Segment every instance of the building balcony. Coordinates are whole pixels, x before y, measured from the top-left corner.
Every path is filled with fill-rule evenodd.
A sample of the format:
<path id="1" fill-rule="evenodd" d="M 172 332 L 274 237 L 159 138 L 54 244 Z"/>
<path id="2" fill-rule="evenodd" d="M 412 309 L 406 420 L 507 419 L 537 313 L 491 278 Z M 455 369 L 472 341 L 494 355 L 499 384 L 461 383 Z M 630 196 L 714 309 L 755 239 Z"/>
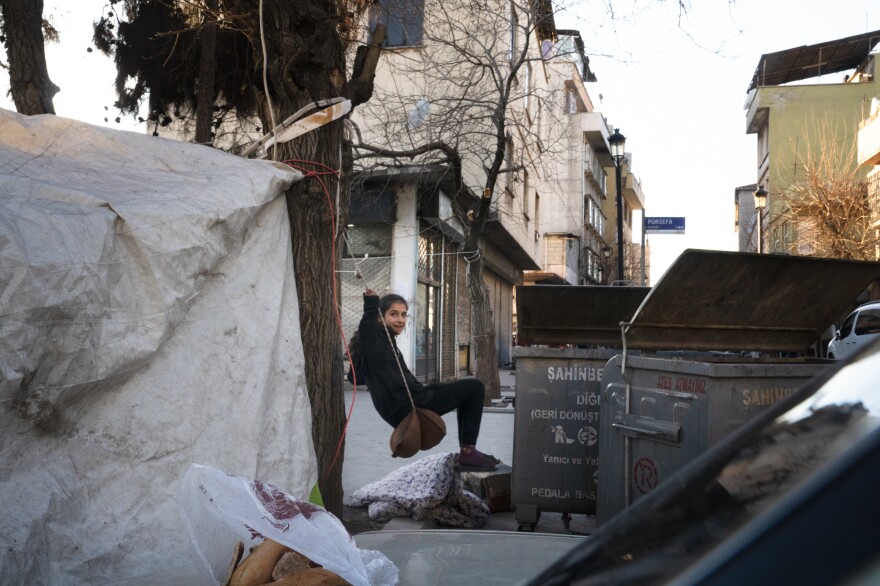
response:
<path id="1" fill-rule="evenodd" d="M 605 167 L 613 164 L 610 151 L 610 145 L 607 140 L 613 132 L 609 126 L 604 116 L 599 112 L 583 112 L 575 115 L 577 119 L 576 127 L 583 133 L 584 139 L 592 148 L 601 165 Z"/>
<path id="2" fill-rule="evenodd" d="M 875 97 L 872 101 L 871 115 L 861 123 L 858 133 L 858 164 L 861 166 L 867 166 L 880 165 L 880 101 Z"/>
<path id="3" fill-rule="evenodd" d="M 640 182 L 634 174 L 628 171 L 628 165 L 626 171 L 622 178 L 622 186 L 623 196 L 632 210 L 643 210 L 645 207 L 643 194 Z"/>

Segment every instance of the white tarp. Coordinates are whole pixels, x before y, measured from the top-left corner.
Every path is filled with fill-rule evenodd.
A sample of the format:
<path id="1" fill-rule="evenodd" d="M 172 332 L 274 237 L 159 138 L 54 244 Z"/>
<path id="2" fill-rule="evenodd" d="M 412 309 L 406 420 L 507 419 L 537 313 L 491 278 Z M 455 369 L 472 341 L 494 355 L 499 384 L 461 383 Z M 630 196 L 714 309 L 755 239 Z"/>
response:
<path id="1" fill-rule="evenodd" d="M 317 478 L 304 371 L 288 222 L 282 191 L 302 175 L 272 163 L 246 160 L 210 148 L 94 126 L 53 116 L 26 117 L 0 109 L 0 509 L 0 584 L 94 584 L 188 564 L 191 558 L 174 499 L 183 474 L 193 462 L 272 483 L 299 499 L 306 499 Z"/>

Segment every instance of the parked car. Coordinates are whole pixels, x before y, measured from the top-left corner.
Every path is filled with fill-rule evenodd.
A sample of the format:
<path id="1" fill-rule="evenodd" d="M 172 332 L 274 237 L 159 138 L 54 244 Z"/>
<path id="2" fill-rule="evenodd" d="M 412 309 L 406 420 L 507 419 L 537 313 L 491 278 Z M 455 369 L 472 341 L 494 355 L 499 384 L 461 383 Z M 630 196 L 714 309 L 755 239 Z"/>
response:
<path id="1" fill-rule="evenodd" d="M 880 584 L 880 540 L 876 538 L 880 509 L 875 493 L 880 485 L 880 388 L 876 383 L 880 365 L 879 340 L 832 364 L 816 377 L 732 433 L 590 535 L 573 542 L 568 551 L 558 552 L 570 542 L 547 540 L 539 534 L 520 534 L 518 538 L 479 531 L 467 531 L 468 540 L 460 542 L 462 531 L 393 535 L 394 531 L 356 535 L 358 544 L 384 552 L 401 568 L 401 579 L 417 577 L 419 584 L 499 583 L 494 578 L 528 586 L 577 585 L 726 584 L 773 585 Z M 455 574 L 466 551 L 468 577 Z M 510 574 L 506 569 L 512 560 L 526 561 Z M 535 558 L 546 560 L 542 569 Z"/>
<path id="2" fill-rule="evenodd" d="M 847 317 L 842 326 L 835 334 L 828 347 L 828 357 L 835 359 L 845 358 L 880 336 L 880 302 L 874 301 L 862 305 L 857 308 Z"/>

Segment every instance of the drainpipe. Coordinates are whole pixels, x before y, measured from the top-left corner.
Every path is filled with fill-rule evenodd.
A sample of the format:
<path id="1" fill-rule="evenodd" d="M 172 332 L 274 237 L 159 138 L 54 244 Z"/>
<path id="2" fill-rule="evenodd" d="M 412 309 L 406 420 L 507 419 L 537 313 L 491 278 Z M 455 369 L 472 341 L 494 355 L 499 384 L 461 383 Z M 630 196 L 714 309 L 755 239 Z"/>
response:
<path id="1" fill-rule="evenodd" d="M 441 236 L 441 269 L 439 309 L 439 324 L 438 347 L 437 374 L 438 383 L 442 381 L 443 349 L 443 342 L 445 303 L 445 297 L 444 293 L 445 287 L 445 238 Z"/>

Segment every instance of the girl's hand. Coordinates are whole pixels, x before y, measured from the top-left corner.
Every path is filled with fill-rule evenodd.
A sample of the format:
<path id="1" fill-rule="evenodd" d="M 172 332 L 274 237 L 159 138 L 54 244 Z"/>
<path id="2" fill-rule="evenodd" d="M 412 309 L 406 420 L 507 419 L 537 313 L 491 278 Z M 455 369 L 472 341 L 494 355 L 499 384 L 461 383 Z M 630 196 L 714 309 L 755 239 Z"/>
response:
<path id="1" fill-rule="evenodd" d="M 364 293 L 364 297 L 371 296 L 377 296 L 377 293 L 371 289 L 367 288 Z"/>

